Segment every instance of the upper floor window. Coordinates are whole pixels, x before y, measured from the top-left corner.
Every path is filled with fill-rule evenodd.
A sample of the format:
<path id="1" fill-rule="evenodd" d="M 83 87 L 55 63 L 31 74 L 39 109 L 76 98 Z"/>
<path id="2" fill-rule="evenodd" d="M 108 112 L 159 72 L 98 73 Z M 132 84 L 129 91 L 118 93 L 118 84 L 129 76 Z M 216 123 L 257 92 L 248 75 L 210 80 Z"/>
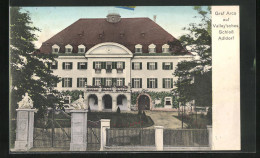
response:
<path id="1" fill-rule="evenodd" d="M 85 84 L 87 84 L 87 78 L 77 78 L 77 87 L 85 87 Z"/>
<path id="2" fill-rule="evenodd" d="M 132 70 L 142 70 L 142 63 L 140 62 L 132 62 Z"/>
<path id="3" fill-rule="evenodd" d="M 142 78 L 132 78 L 132 88 L 142 88 Z"/>
<path id="4" fill-rule="evenodd" d="M 105 85 L 108 86 L 112 86 L 112 78 L 106 78 L 106 80 Z"/>
<path id="5" fill-rule="evenodd" d="M 81 45 L 78 46 L 78 53 L 85 53 L 85 46 L 81 44 Z"/>
<path id="6" fill-rule="evenodd" d="M 78 62 L 78 69 L 87 69 L 87 62 Z"/>
<path id="7" fill-rule="evenodd" d="M 52 53 L 58 53 L 60 48 L 58 45 L 54 44 L 52 47 Z"/>
<path id="8" fill-rule="evenodd" d="M 135 46 L 135 53 L 142 53 L 142 45 L 138 44 L 136 45 Z"/>
<path id="9" fill-rule="evenodd" d="M 62 87 L 72 87 L 72 78 L 62 78 Z"/>
<path id="10" fill-rule="evenodd" d="M 162 69 L 165 70 L 172 70 L 173 68 L 173 63 L 171 62 L 163 62 L 162 65 Z"/>
<path id="11" fill-rule="evenodd" d="M 156 51 L 156 45 L 152 44 L 151 43 L 148 47 L 149 53 L 155 53 Z"/>
<path id="12" fill-rule="evenodd" d="M 157 78 L 147 78 L 147 88 L 157 88 Z"/>
<path id="13" fill-rule="evenodd" d="M 168 44 L 164 44 L 162 47 L 162 52 L 165 53 L 169 53 L 169 45 Z"/>
<path id="14" fill-rule="evenodd" d="M 92 85 L 96 86 L 100 86 L 101 84 L 101 78 L 93 78 L 93 80 Z"/>
<path id="15" fill-rule="evenodd" d="M 173 79 L 171 78 L 163 78 L 163 88 L 173 88 Z"/>
<path id="16" fill-rule="evenodd" d="M 57 69 L 58 67 L 58 62 L 57 61 L 53 61 L 50 66 L 51 69 Z"/>
<path id="17" fill-rule="evenodd" d="M 123 62 L 117 62 L 117 69 L 123 69 Z"/>
<path id="18" fill-rule="evenodd" d="M 93 62 L 93 68 L 96 69 L 101 69 L 101 62 Z"/>
<path id="19" fill-rule="evenodd" d="M 116 86 L 123 86 L 125 81 L 125 79 L 123 78 L 117 78 L 116 81 Z"/>
<path id="20" fill-rule="evenodd" d="M 73 66 L 72 62 L 63 62 L 63 66 L 62 64 L 63 69 L 67 69 L 68 70 L 73 68 Z"/>
<path id="21" fill-rule="evenodd" d="M 147 70 L 157 70 L 157 62 L 147 62 Z"/>
<path id="22" fill-rule="evenodd" d="M 65 53 L 72 53 L 72 49 L 73 47 L 72 46 L 68 44 L 68 45 L 65 46 Z"/>

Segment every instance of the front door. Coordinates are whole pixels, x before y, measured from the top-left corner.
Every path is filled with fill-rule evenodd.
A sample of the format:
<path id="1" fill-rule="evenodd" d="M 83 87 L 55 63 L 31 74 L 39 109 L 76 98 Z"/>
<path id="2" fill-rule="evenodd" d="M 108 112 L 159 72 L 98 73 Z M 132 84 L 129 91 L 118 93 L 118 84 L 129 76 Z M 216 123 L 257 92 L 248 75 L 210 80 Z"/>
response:
<path id="1" fill-rule="evenodd" d="M 110 95 L 106 95 L 103 97 L 103 102 L 105 110 L 106 109 L 112 109 L 112 99 Z"/>
<path id="2" fill-rule="evenodd" d="M 138 100 L 138 110 L 150 110 L 150 98 L 149 97 L 145 95 L 141 95 Z"/>

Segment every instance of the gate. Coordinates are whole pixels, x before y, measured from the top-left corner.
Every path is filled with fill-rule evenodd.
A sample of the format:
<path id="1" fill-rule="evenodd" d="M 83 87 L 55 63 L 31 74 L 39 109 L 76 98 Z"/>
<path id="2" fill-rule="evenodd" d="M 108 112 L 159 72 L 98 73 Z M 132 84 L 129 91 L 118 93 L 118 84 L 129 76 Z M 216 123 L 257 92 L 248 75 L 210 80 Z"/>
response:
<path id="1" fill-rule="evenodd" d="M 70 115 L 61 110 L 51 110 L 50 112 L 49 110 L 45 118 L 35 118 L 35 123 L 33 141 L 33 146 L 37 148 L 44 148 L 48 147 L 59 148 L 68 148 L 70 147 L 71 133 L 71 120 Z"/>
<path id="2" fill-rule="evenodd" d="M 101 130 L 100 121 L 94 121 L 88 120 L 87 125 L 88 123 L 87 128 L 87 150 L 95 151 L 100 150 L 100 140 Z"/>

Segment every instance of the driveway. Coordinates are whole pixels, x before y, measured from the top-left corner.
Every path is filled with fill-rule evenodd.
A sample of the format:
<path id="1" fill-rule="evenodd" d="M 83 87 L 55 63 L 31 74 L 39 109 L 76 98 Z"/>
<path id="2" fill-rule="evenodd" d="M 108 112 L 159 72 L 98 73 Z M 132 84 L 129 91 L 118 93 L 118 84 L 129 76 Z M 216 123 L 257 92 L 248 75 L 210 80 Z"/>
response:
<path id="1" fill-rule="evenodd" d="M 178 114 L 178 112 L 170 112 L 154 111 L 145 111 L 146 115 L 152 117 L 150 118 L 154 121 L 154 125 L 150 127 L 147 128 L 154 128 L 154 126 L 163 126 L 165 128 L 175 128 L 173 129 L 181 128 L 182 126 L 182 122 L 173 116 L 177 116 Z M 184 129 L 187 126 L 184 122 Z"/>

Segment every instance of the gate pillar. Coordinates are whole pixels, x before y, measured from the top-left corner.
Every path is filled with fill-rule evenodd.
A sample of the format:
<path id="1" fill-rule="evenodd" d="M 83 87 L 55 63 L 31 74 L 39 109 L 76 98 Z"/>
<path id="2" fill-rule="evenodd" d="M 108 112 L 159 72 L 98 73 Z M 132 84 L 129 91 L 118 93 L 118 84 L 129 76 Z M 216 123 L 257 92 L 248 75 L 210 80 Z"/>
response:
<path id="1" fill-rule="evenodd" d="M 161 126 L 155 126 L 155 142 L 156 150 L 161 151 L 163 150 L 163 128 L 165 127 Z"/>
<path id="2" fill-rule="evenodd" d="M 101 122 L 101 136 L 100 147 L 100 151 L 103 151 L 104 150 L 104 146 L 106 146 L 106 138 L 107 134 L 106 133 L 106 129 L 109 129 L 110 127 L 110 120 L 108 119 L 102 119 L 100 120 Z"/>
<path id="3" fill-rule="evenodd" d="M 17 113 L 17 123 L 16 133 L 15 150 L 26 151 L 33 147 L 33 140 L 34 122 L 34 112 L 36 112 L 36 109 L 32 109 L 33 105 L 33 101 L 31 99 L 28 95 L 28 93 L 25 93 L 25 97 L 24 95 L 23 98 L 19 103 L 18 101 L 18 109 L 16 109 Z"/>
<path id="4" fill-rule="evenodd" d="M 87 114 L 88 110 L 82 109 L 78 110 L 71 110 L 71 136 L 70 151 L 86 151 L 87 147 Z"/>

